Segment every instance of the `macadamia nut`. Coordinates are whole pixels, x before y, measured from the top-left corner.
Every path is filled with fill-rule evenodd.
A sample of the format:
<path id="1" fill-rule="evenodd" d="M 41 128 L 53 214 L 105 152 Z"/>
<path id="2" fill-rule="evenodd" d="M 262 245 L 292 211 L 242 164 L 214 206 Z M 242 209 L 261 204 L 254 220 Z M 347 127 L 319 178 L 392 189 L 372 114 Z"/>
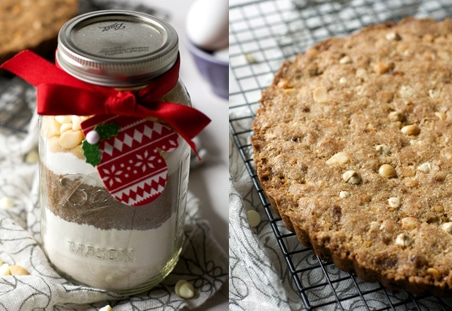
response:
<path id="1" fill-rule="evenodd" d="M 23 267 L 18 265 L 13 265 L 9 267 L 10 274 L 13 275 L 27 275 L 31 274 Z"/>
<path id="2" fill-rule="evenodd" d="M 175 293 L 182 298 L 187 299 L 193 298 L 195 295 L 195 291 L 193 285 L 187 281 L 180 279 L 176 284 L 175 289 Z"/>
<path id="3" fill-rule="evenodd" d="M 5 209 L 10 208 L 14 206 L 14 200 L 8 197 L 4 197 L 0 198 L 0 208 Z"/>
<path id="4" fill-rule="evenodd" d="M 249 224 L 251 228 L 257 227 L 261 221 L 261 219 L 260 215 L 257 211 L 253 210 L 249 210 L 248 212 L 247 210 L 247 219 Z"/>

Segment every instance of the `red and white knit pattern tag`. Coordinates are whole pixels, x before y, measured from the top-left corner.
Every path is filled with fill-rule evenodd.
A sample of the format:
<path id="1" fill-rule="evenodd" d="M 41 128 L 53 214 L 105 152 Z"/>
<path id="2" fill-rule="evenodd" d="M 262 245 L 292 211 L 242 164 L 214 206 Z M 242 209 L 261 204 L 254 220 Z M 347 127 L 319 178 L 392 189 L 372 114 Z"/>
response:
<path id="1" fill-rule="evenodd" d="M 178 146 L 178 134 L 169 127 L 153 121 L 140 118 L 119 116 L 97 116 L 85 121 L 83 125 L 83 131 L 85 135 L 94 129 L 96 125 L 103 123 L 113 123 L 119 126 L 119 131 L 118 135 L 99 141 L 99 148 L 102 154 L 100 163 L 96 166 L 99 174 L 106 188 L 115 199 L 130 206 L 138 206 L 147 204 L 155 200 L 164 191 L 168 178 L 168 166 L 160 151 L 170 152 L 175 150 Z"/>

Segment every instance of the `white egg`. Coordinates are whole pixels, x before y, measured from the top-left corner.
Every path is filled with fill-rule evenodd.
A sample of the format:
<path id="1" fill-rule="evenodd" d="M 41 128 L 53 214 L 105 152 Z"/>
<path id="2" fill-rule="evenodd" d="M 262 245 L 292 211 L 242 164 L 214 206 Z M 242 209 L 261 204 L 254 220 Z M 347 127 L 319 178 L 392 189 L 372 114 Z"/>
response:
<path id="1" fill-rule="evenodd" d="M 189 40 L 194 44 L 203 49 L 213 51 L 222 49 L 228 46 L 228 22 L 229 13 L 228 0 L 196 0 L 189 9 L 186 21 L 186 29 Z"/>

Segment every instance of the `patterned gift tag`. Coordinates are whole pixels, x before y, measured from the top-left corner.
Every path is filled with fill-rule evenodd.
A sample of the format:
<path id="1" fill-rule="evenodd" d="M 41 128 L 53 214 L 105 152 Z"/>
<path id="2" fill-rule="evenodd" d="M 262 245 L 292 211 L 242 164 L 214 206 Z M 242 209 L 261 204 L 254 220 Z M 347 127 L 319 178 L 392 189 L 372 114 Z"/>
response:
<path id="1" fill-rule="evenodd" d="M 84 121 L 81 125 L 86 138 L 82 145 L 87 162 L 95 165 L 105 187 L 116 200 L 131 206 L 139 206 L 147 204 L 156 199 L 163 191 L 166 185 L 168 177 L 168 168 L 166 162 L 161 153 L 162 151 L 169 152 L 174 151 L 178 146 L 178 134 L 169 127 L 157 122 L 141 118 L 120 116 L 98 115 Z"/>

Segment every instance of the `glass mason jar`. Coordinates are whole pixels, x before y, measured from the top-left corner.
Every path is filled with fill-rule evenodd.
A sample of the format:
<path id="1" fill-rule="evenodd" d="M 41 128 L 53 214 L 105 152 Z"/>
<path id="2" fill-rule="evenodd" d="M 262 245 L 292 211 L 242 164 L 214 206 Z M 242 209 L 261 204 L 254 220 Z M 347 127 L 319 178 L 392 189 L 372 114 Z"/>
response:
<path id="1" fill-rule="evenodd" d="M 73 282 L 126 294 L 134 294 L 148 289 L 158 284 L 169 274 L 176 264 L 183 244 L 183 230 L 188 183 L 190 156 L 190 146 L 176 133 L 177 148 L 170 150 L 162 149 L 156 150 L 167 163 L 167 184 L 157 189 L 159 196 L 151 202 L 138 206 L 116 199 L 106 187 L 106 175 L 101 176 L 98 169 L 87 161 L 82 144 L 88 139 L 81 127 L 81 122 L 94 117 L 88 115 L 52 115 L 40 116 L 40 200 L 42 212 L 41 227 L 44 250 L 55 269 Z M 178 57 L 178 38 L 174 29 L 165 22 L 148 15 L 136 12 L 109 10 L 89 13 L 76 17 L 65 24 L 60 31 L 56 56 L 58 66 L 75 78 L 94 85 L 137 92 L 157 76 L 169 70 L 175 63 Z M 169 127 L 160 119 L 142 118 L 148 127 L 130 129 L 130 124 L 121 125 L 120 131 L 126 131 L 131 135 L 112 141 L 112 146 L 132 144 L 126 138 L 135 139 L 134 147 L 122 152 L 132 153 L 122 160 L 114 159 L 116 164 L 110 166 L 113 181 L 120 181 L 130 173 L 139 178 L 151 169 L 152 164 L 146 162 L 152 155 L 150 150 L 143 151 L 139 144 L 143 136 L 156 134 Z M 180 80 L 169 92 L 158 100 L 174 102 L 187 106 L 191 105 L 189 96 Z M 143 196 L 138 188 L 136 197 Z M 146 129 L 152 132 L 146 134 Z M 65 99 L 61 98 L 62 105 Z"/>

